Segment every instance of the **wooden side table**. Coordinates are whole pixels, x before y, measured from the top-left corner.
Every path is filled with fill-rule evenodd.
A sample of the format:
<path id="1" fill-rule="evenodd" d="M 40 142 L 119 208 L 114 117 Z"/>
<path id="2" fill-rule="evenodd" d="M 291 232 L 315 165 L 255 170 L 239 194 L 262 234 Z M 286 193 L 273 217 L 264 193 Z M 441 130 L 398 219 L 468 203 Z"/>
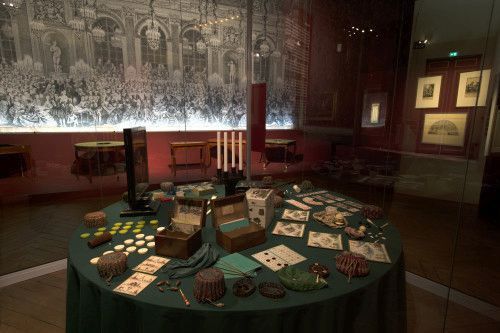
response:
<path id="1" fill-rule="evenodd" d="M 24 168 L 26 171 L 31 170 L 33 176 L 35 174 L 32 163 L 31 150 L 31 145 L 8 145 L 0 145 L 0 155 L 18 155 L 20 159 L 20 166 L 21 176 L 24 177 L 25 175 Z"/>
<path id="2" fill-rule="evenodd" d="M 93 157 L 97 154 L 109 153 L 111 156 L 111 162 L 116 174 L 117 174 L 116 165 L 119 161 L 118 160 L 118 156 L 120 151 L 124 150 L 124 141 L 97 141 L 95 142 L 83 142 L 74 144 L 75 151 L 76 171 L 76 176 L 78 180 L 79 178 L 81 164 L 83 160 L 87 160 L 89 172 L 89 180 L 92 184 L 92 163 Z M 84 153 L 88 153 L 87 158 L 83 158 Z"/>
<path id="3" fill-rule="evenodd" d="M 286 139 L 266 139 L 265 142 L 266 151 L 268 147 L 269 148 L 283 148 L 283 152 L 284 156 L 283 157 L 284 171 L 286 171 L 289 165 L 295 162 L 296 150 L 296 140 Z M 263 155 L 262 153 L 260 159 L 263 164 L 264 170 L 270 162 L 269 161 L 266 155 L 267 151 Z M 292 148 L 291 153 L 292 160 L 290 164 L 287 159 L 288 153 L 290 148 Z"/>
<path id="4" fill-rule="evenodd" d="M 206 167 L 207 145 L 207 141 L 181 141 L 179 142 L 170 142 L 171 163 L 171 167 L 174 177 L 176 177 L 177 165 L 190 165 L 192 164 L 200 166 L 200 171 L 206 176 Z M 179 150 L 184 150 L 186 151 L 190 149 L 198 149 L 200 153 L 200 159 L 199 163 L 187 163 L 177 164 L 176 157 L 176 152 Z"/>

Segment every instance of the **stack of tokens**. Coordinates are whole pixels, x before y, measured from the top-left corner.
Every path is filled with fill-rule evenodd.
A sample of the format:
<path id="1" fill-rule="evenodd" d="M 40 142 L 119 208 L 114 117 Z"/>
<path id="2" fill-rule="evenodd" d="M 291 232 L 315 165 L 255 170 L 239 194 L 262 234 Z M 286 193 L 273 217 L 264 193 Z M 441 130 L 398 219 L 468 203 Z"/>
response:
<path id="1" fill-rule="evenodd" d="M 84 219 L 84 225 L 89 228 L 91 228 L 102 227 L 106 225 L 106 214 L 102 211 L 94 211 L 96 212 L 92 212 L 85 214 Z"/>
<path id="2" fill-rule="evenodd" d="M 98 259 L 97 264 L 97 269 L 99 274 L 102 278 L 109 279 L 115 276 L 121 275 L 126 271 L 127 267 L 127 255 L 121 252 L 115 252 L 113 253 L 105 254 Z"/>
<path id="3" fill-rule="evenodd" d="M 212 302 L 222 298 L 225 292 L 225 284 L 224 275 L 222 271 L 216 268 L 208 268 L 200 270 L 195 276 L 194 283 L 194 295 L 198 302 L 204 302 L 208 300 Z"/>

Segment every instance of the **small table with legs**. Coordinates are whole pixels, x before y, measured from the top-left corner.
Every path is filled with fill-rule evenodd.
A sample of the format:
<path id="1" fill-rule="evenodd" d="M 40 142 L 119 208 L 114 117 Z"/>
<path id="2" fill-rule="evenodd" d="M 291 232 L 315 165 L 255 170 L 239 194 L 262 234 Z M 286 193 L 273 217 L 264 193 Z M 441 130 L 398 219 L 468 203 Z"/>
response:
<path id="1" fill-rule="evenodd" d="M 182 141 L 180 142 L 170 142 L 171 162 L 171 166 L 174 177 L 176 177 L 177 165 L 192 165 L 192 164 L 200 166 L 200 170 L 205 176 L 206 172 L 206 159 L 207 141 Z M 176 153 L 178 150 L 182 150 L 186 151 L 190 149 L 197 149 L 200 153 L 199 158 L 199 163 L 187 163 L 177 164 Z"/>
<path id="2" fill-rule="evenodd" d="M 77 179 L 79 179 L 79 175 L 81 171 L 82 161 L 87 160 L 89 180 L 92 184 L 93 164 L 97 163 L 98 167 L 102 164 L 104 166 L 111 166 L 114 170 L 114 174 L 118 174 L 117 164 L 121 162 L 120 153 L 124 148 L 124 141 L 97 141 L 95 142 L 83 142 L 74 144 L 75 150 L 76 174 Z"/>

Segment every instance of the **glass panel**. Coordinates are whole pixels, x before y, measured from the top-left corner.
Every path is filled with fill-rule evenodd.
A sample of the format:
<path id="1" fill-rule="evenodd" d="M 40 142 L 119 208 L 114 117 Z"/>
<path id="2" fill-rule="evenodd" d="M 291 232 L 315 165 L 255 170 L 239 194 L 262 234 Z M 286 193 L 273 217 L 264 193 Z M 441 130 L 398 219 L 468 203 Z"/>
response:
<path id="1" fill-rule="evenodd" d="M 408 286 L 409 324 L 417 330 L 443 330 L 447 310 L 452 311 L 446 327 L 458 328 L 453 322 L 459 311 L 474 318 L 474 312 L 466 309 L 421 289 L 424 283 L 434 282 L 432 292 L 450 287 L 494 304 L 492 295 L 482 291 L 482 286 L 491 285 L 494 267 L 487 262 L 493 258 L 496 247 L 484 255 L 477 237 L 485 240 L 495 236 L 493 225 L 475 217 L 480 201 L 481 187 L 489 189 L 495 184 L 491 177 L 488 184 L 481 186 L 485 162 L 483 157 L 487 126 L 485 118 L 490 112 L 494 67 L 498 25 L 494 22 L 493 1 L 480 1 L 472 5 L 464 2 L 432 1 L 421 0 L 413 2 L 395 1 L 333 2 L 319 1 L 312 4 L 312 38 L 307 110 L 303 117 L 305 147 L 318 147 L 304 175 L 319 184 L 367 203 L 382 207 L 390 221 L 399 229 L 403 243 L 407 270 L 412 284 Z M 424 321 L 419 319 L 420 311 L 430 302 L 434 313 Z M 489 271 L 481 276 L 481 284 L 472 274 L 480 266 Z M 467 22 L 475 27 L 469 30 Z"/>

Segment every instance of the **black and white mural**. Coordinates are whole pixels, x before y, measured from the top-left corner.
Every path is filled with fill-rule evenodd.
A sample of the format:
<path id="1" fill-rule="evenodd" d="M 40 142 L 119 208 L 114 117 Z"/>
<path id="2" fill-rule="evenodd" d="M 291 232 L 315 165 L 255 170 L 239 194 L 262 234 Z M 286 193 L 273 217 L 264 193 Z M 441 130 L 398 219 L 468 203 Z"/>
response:
<path id="1" fill-rule="evenodd" d="M 0 6 L 0 132 L 117 131 L 129 126 L 144 125 L 150 130 L 168 131 L 234 128 L 246 126 L 245 27 L 245 0 L 161 0 L 157 1 L 135 0 L 124 1 L 68 0 L 18 0 Z M 268 82 L 267 128 L 294 128 L 297 109 L 294 77 L 287 68 L 290 61 L 284 40 L 281 1 L 256 0 L 254 4 L 253 51 L 253 82 Z"/>

